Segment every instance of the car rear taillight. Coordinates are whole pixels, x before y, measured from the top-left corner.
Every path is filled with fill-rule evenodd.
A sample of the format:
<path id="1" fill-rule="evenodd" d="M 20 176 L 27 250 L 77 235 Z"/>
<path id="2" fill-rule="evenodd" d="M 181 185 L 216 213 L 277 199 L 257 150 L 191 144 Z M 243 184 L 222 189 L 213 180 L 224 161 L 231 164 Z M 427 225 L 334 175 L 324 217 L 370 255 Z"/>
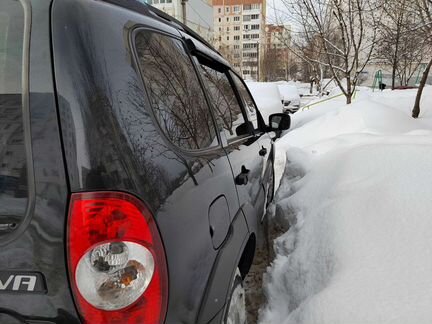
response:
<path id="1" fill-rule="evenodd" d="M 100 324 L 111 324 L 115 323 L 130 324 L 134 323 L 159 324 L 164 322 L 167 304 L 168 285 L 165 255 L 160 235 L 151 213 L 141 201 L 130 194 L 115 192 L 72 193 L 69 209 L 67 239 L 67 250 L 70 279 L 73 293 L 79 312 L 85 323 Z"/>

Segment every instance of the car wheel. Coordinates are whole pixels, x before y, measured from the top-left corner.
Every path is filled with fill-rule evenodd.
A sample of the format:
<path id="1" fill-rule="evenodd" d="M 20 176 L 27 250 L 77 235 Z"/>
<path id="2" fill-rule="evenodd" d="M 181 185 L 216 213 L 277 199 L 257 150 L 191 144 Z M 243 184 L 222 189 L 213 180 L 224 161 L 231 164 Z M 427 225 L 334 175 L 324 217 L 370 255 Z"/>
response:
<path id="1" fill-rule="evenodd" d="M 237 267 L 235 274 L 230 294 L 224 319 L 224 324 L 247 324 L 246 311 L 245 295 L 245 291 L 241 275 L 239 270 Z"/>
<path id="2" fill-rule="evenodd" d="M 271 170 L 271 173 L 269 177 L 269 179 L 267 183 L 267 191 L 266 204 L 266 208 L 268 207 L 273 200 L 274 196 L 275 184 L 275 178 L 274 165 L 273 161 L 268 162 L 272 165 L 270 166 Z"/>

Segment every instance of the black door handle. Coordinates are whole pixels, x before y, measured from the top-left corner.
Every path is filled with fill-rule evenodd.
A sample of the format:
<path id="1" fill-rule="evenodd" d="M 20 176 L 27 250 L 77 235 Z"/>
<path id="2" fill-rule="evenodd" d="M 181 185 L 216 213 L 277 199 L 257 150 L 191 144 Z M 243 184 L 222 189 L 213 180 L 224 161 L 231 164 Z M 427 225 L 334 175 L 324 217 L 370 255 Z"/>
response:
<path id="1" fill-rule="evenodd" d="M 241 168 L 241 172 L 240 174 L 236 176 L 235 181 L 236 185 L 246 185 L 248 182 L 248 175 L 250 171 L 243 165 Z"/>
<path id="2" fill-rule="evenodd" d="M 260 157 L 261 156 L 265 156 L 267 153 L 267 149 L 266 148 L 262 146 L 262 147 L 259 152 Z"/>

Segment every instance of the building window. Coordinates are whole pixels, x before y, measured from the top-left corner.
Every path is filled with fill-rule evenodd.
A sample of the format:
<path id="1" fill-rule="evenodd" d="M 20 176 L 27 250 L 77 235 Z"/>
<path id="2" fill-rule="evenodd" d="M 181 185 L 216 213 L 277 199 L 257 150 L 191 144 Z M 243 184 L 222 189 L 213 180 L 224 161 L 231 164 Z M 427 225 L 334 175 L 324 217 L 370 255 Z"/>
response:
<path id="1" fill-rule="evenodd" d="M 229 41 L 229 36 L 228 37 L 227 35 L 226 40 Z"/>
<path id="2" fill-rule="evenodd" d="M 257 58 L 257 53 L 255 52 L 246 52 L 248 53 L 243 53 L 243 58 Z"/>
<path id="3" fill-rule="evenodd" d="M 251 19 L 251 15 L 243 15 L 243 21 L 250 21 Z"/>
<path id="4" fill-rule="evenodd" d="M 240 6 L 234 6 L 233 9 L 234 13 L 239 13 L 240 11 Z"/>
<path id="5" fill-rule="evenodd" d="M 218 18 L 218 22 L 221 22 L 221 18 Z"/>
<path id="6" fill-rule="evenodd" d="M 258 39 L 260 35 L 258 34 L 254 34 L 250 35 L 252 39 Z"/>
<path id="7" fill-rule="evenodd" d="M 250 71 L 248 70 L 243 70 L 243 75 L 249 75 L 250 73 Z"/>
<path id="8" fill-rule="evenodd" d="M 259 14 L 252 14 L 251 17 L 252 20 L 259 19 Z"/>
<path id="9" fill-rule="evenodd" d="M 218 8 L 218 12 L 220 15 L 221 12 L 221 8 Z"/>
<path id="10" fill-rule="evenodd" d="M 235 35 L 237 36 L 234 36 L 234 40 L 240 40 L 240 36 L 239 35 Z"/>
<path id="11" fill-rule="evenodd" d="M 243 44 L 243 49 L 250 49 L 257 48 L 257 44 L 255 43 L 245 43 L 247 44 Z"/>
<path id="12" fill-rule="evenodd" d="M 260 9 L 260 4 L 255 3 L 257 4 L 252 4 L 251 7 L 251 9 Z"/>
<path id="13" fill-rule="evenodd" d="M 244 34 L 243 36 L 243 40 L 251 39 L 250 38 L 250 34 Z"/>
<path id="14" fill-rule="evenodd" d="M 228 18 L 227 16 L 226 21 L 229 22 L 229 17 Z"/>
<path id="15" fill-rule="evenodd" d="M 231 12 L 230 11 L 230 7 L 229 6 L 225 7 L 226 14 L 227 13 Z"/>
<path id="16" fill-rule="evenodd" d="M 240 21 L 240 16 L 235 16 L 234 19 L 235 23 L 236 22 Z"/>
<path id="17" fill-rule="evenodd" d="M 243 29 L 247 31 L 248 29 L 249 31 L 249 25 L 243 25 Z"/>
<path id="18" fill-rule="evenodd" d="M 234 26 L 234 31 L 239 31 L 240 30 L 240 26 Z"/>
<path id="19" fill-rule="evenodd" d="M 251 25 L 251 30 L 258 30 L 259 28 L 259 24 L 255 24 Z"/>
<path id="20" fill-rule="evenodd" d="M 237 43 L 235 46 L 234 44 L 234 49 L 239 49 L 240 47 Z"/>
<path id="21" fill-rule="evenodd" d="M 227 26 L 226 31 L 229 32 L 230 28 L 228 27 Z"/>
<path id="22" fill-rule="evenodd" d="M 243 6 L 243 10 L 251 10 L 251 5 L 249 4 L 244 4 Z"/>

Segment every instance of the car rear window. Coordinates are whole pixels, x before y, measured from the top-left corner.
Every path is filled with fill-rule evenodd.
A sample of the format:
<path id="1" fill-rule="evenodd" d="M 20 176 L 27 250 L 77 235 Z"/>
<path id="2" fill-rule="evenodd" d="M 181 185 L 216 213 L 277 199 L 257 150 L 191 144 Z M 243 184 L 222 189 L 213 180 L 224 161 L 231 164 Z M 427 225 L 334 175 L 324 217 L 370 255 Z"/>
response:
<path id="1" fill-rule="evenodd" d="M 22 110 L 22 98 L 23 88 L 22 84 L 24 28 L 24 9 L 18 0 L 1 0 L 0 5 L 0 234 L 11 231 L 17 226 L 24 215 L 27 203 L 27 171 Z"/>

